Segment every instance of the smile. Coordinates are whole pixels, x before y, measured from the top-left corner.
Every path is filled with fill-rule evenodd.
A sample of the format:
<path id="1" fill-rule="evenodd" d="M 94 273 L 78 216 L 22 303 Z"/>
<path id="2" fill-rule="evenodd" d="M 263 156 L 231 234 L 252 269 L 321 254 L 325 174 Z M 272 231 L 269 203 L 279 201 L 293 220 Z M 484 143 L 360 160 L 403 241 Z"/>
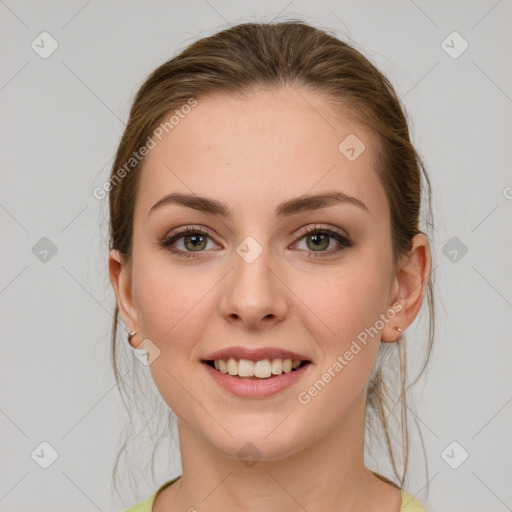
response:
<path id="1" fill-rule="evenodd" d="M 208 364 L 224 374 L 228 374 L 232 376 L 247 377 L 253 377 L 262 379 L 269 378 L 273 376 L 294 371 L 302 365 L 309 362 L 305 361 L 278 358 L 274 359 L 265 359 L 254 361 L 247 359 L 240 359 L 230 358 L 228 359 L 217 359 L 213 361 L 207 361 Z"/>
<path id="2" fill-rule="evenodd" d="M 277 394 L 296 383 L 310 368 L 312 362 L 287 359 L 266 359 L 255 361 L 230 358 L 226 360 L 222 359 L 202 361 L 203 366 L 216 384 L 233 395 L 243 398 L 265 398 Z"/>

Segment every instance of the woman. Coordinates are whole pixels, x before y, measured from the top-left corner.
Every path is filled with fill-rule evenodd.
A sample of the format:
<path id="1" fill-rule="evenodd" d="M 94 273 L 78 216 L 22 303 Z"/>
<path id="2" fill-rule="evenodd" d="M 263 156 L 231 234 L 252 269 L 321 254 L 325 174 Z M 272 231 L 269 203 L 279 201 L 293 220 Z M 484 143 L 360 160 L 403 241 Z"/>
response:
<path id="1" fill-rule="evenodd" d="M 116 157 L 109 185 L 111 236 L 109 270 L 117 301 L 113 337 L 115 356 L 118 312 L 125 324 L 131 347 L 138 348 L 161 396 L 177 418 L 183 472 L 130 512 L 194 510 L 389 512 L 425 510 L 403 487 L 408 451 L 404 447 L 404 472 L 399 485 L 367 468 L 364 461 L 365 429 L 369 409 L 376 411 L 396 466 L 389 435 L 382 353 L 398 345 L 401 390 L 405 392 L 405 329 L 415 320 L 427 290 L 431 306 L 432 283 L 429 239 L 419 228 L 421 204 L 421 171 L 430 184 L 410 139 L 406 119 L 391 84 L 367 59 L 350 46 L 331 35 L 298 21 L 272 24 L 241 24 L 196 42 L 153 72 L 137 93 Z"/>

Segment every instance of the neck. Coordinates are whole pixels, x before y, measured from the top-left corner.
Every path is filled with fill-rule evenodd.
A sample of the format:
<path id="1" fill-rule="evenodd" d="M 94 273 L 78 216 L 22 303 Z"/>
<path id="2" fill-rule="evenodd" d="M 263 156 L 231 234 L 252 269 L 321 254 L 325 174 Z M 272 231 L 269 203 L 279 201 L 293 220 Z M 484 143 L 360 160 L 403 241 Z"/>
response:
<path id="1" fill-rule="evenodd" d="M 182 462 L 182 478 L 162 492 L 167 492 L 167 496 L 154 505 L 153 510 L 205 510 L 215 512 L 235 509 L 250 512 L 264 511 L 295 512 L 299 510 L 334 510 L 338 512 L 377 511 L 398 511 L 400 506 L 399 491 L 380 480 L 369 471 L 364 464 L 364 420 L 365 408 L 363 403 L 349 421 L 292 454 L 277 460 L 256 460 L 251 463 L 227 456 L 182 423 L 178 421 Z M 382 503 L 383 498 L 388 500 L 387 505 Z"/>

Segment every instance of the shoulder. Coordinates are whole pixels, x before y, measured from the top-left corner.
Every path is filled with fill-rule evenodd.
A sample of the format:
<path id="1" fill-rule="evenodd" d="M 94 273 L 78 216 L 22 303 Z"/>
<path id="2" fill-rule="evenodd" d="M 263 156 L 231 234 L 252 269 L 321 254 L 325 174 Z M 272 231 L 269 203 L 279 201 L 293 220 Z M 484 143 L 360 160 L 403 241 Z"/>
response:
<path id="1" fill-rule="evenodd" d="M 402 489 L 389 479 L 382 475 L 374 471 L 371 471 L 376 477 L 392 486 L 397 489 L 400 489 L 401 495 L 401 505 L 400 512 L 427 512 L 425 508 L 422 504 L 406 491 Z"/>
<path id="2" fill-rule="evenodd" d="M 145 500 L 126 510 L 125 512 L 152 512 L 153 503 L 158 495 L 162 490 L 170 485 L 180 478 L 181 475 L 165 483 L 161 486 L 158 489 L 154 494 Z"/>
<path id="3" fill-rule="evenodd" d="M 124 512 L 151 512 L 153 503 L 156 497 L 156 492 L 155 494 L 142 502 L 141 502 L 127 510 Z"/>
<path id="4" fill-rule="evenodd" d="M 406 491 L 402 489 L 401 491 L 402 503 L 400 512 L 426 512 L 426 510 L 422 504 Z M 152 512 L 152 506 L 159 492 L 178 479 L 176 478 L 164 484 L 150 497 L 127 510 L 124 512 Z"/>
<path id="5" fill-rule="evenodd" d="M 406 491 L 402 489 L 401 491 L 402 499 L 402 504 L 400 512 L 426 512 L 425 508 L 422 504 Z"/>

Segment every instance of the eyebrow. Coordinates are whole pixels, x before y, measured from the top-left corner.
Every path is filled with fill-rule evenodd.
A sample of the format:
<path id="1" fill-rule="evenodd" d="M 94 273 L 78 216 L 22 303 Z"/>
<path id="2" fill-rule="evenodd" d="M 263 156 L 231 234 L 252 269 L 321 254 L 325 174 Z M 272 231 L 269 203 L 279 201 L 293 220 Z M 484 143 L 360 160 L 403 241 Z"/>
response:
<path id="1" fill-rule="evenodd" d="M 370 211 L 366 204 L 359 199 L 339 191 L 331 191 L 313 195 L 305 195 L 282 202 L 276 209 L 276 217 L 279 218 L 287 217 L 303 211 L 315 210 L 338 204 L 350 204 L 358 207 L 371 215 Z M 175 193 L 171 193 L 159 199 L 149 210 L 148 216 L 156 210 L 166 205 L 179 205 L 206 213 L 221 216 L 227 218 L 233 218 L 233 211 L 225 204 L 217 200 L 192 194 Z"/>

